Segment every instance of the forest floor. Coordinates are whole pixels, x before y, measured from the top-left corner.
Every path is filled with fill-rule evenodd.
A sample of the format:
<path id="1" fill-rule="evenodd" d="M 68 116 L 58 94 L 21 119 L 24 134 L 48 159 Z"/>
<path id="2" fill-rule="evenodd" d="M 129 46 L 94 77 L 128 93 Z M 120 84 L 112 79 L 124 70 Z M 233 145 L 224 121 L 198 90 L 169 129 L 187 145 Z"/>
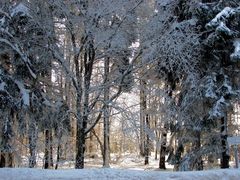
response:
<path id="1" fill-rule="evenodd" d="M 125 169 L 103 168 L 88 169 L 78 170 L 69 169 L 63 170 L 46 170 L 40 169 L 18 168 L 0 168 L 0 179 L 3 180 L 53 180 L 61 179 L 62 180 L 106 180 L 142 180 L 201 180 L 240 180 L 240 169 L 214 170 L 202 171 L 180 172 L 173 172 L 151 171 L 129 170 Z"/>
<path id="2" fill-rule="evenodd" d="M 153 156 L 149 156 L 149 163 L 148 165 L 144 165 L 144 157 L 138 156 L 140 155 L 129 154 L 125 154 L 121 156 L 111 154 L 111 158 L 110 167 L 116 169 L 140 170 L 145 171 L 173 171 L 174 166 L 166 162 L 166 170 L 161 170 L 157 167 L 159 167 L 159 159 L 156 160 Z M 96 168 L 102 168 L 103 164 L 102 157 L 98 157 L 94 158 L 85 158 L 85 168 L 89 169 Z M 75 162 L 73 161 L 61 161 L 59 165 L 59 169 L 73 169 L 74 167 Z M 219 160 L 218 164 L 214 165 L 205 166 L 205 170 L 219 169 L 219 165 L 217 165 L 221 162 Z M 235 164 L 235 162 L 231 161 L 230 162 L 230 168 L 234 168 Z M 166 158 L 167 160 L 167 155 Z"/>
<path id="3" fill-rule="evenodd" d="M 167 170 L 158 170 L 158 160 L 155 160 L 152 156 L 150 159 L 150 164 L 146 166 L 142 164 L 144 159 L 138 156 L 133 155 L 129 154 L 121 157 L 116 157 L 112 156 L 111 168 L 102 168 L 102 161 L 100 157 L 94 159 L 90 158 L 87 158 L 85 164 L 85 170 L 77 170 L 73 169 L 74 165 L 74 161 L 66 161 L 59 165 L 59 170 L 46 170 L 39 168 L 32 169 L 26 168 L 0 168 L 0 180 L 33 180 L 31 179 L 38 180 L 53 180 L 57 179 L 66 180 L 78 180 L 76 179 L 85 180 L 113 180 L 117 179 L 124 180 L 137 180 L 141 179 L 146 180 L 240 180 L 240 169 L 234 169 L 232 168 L 223 170 L 219 169 L 215 169 L 200 171 L 177 172 L 173 172 L 173 167 L 167 164 Z"/>
<path id="4" fill-rule="evenodd" d="M 159 170 L 158 168 L 159 160 L 155 160 L 155 158 L 153 157 L 149 157 L 149 163 L 148 165 L 144 165 L 144 158 L 137 155 L 131 154 L 127 154 L 121 156 L 121 157 L 112 154 L 111 157 L 110 167 L 115 169 L 119 169 L 138 170 L 148 170 L 152 171 Z M 89 169 L 96 168 L 102 168 L 102 163 L 103 165 L 102 159 L 101 157 L 98 157 L 94 158 L 85 158 L 85 168 Z M 73 169 L 74 167 L 74 161 L 61 161 L 59 164 L 59 169 Z M 167 163 L 166 164 L 166 167 L 167 169 L 163 171 L 173 171 L 173 166 Z M 38 163 L 40 168 L 41 166 L 42 168 L 42 163 Z"/>

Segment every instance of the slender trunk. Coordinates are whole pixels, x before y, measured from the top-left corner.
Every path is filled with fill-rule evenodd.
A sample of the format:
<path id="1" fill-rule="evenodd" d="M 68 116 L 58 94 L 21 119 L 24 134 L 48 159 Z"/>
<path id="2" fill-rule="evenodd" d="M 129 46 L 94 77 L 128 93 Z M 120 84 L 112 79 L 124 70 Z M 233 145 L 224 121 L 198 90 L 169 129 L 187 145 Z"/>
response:
<path id="1" fill-rule="evenodd" d="M 59 162 L 61 157 L 62 157 L 63 151 L 62 145 L 63 147 L 62 143 L 61 145 L 62 134 L 63 136 L 62 129 L 63 128 L 59 127 L 57 129 L 57 157 L 55 167 L 55 169 L 58 169 Z"/>
<path id="2" fill-rule="evenodd" d="M 80 125 L 78 123 L 77 128 L 77 137 L 76 142 L 77 140 L 76 144 L 77 148 L 76 157 L 75 168 L 78 169 L 83 169 L 84 167 L 84 159 L 85 143 L 85 138 L 84 129 L 78 126 Z"/>
<path id="3" fill-rule="evenodd" d="M 156 141 L 155 148 L 155 160 L 159 159 L 158 158 L 159 146 L 160 141 L 160 137 L 159 133 L 160 135 L 158 128 L 157 127 L 158 121 L 156 115 L 154 116 L 155 130 Z"/>
<path id="4" fill-rule="evenodd" d="M 49 130 L 45 130 L 45 147 L 44 162 L 44 169 L 48 169 L 50 165 L 49 166 L 50 161 L 50 157 L 49 146 L 50 142 L 49 144 L 50 137 L 49 139 L 50 135 L 48 134 L 50 134 Z"/>
<path id="5" fill-rule="evenodd" d="M 182 153 L 184 152 L 184 148 L 182 143 L 179 141 L 178 144 L 175 155 L 175 159 L 174 170 L 178 171 L 179 169 L 180 164 L 182 159 Z"/>
<path id="6" fill-rule="evenodd" d="M 89 157 L 92 157 L 90 158 L 94 157 L 93 150 L 93 142 L 94 144 L 93 140 L 93 136 L 94 136 L 91 130 L 89 137 L 88 150 Z"/>
<path id="7" fill-rule="evenodd" d="M 160 155 L 159 165 L 159 169 L 166 169 L 165 163 L 166 159 L 165 161 L 166 152 L 166 148 L 167 134 L 166 127 L 164 126 L 162 134 L 161 142 Z"/>
<path id="8" fill-rule="evenodd" d="M 45 159 L 44 164 L 44 169 L 54 168 L 53 167 L 53 142 L 52 131 L 50 130 L 45 130 L 45 150 L 44 161 Z"/>
<path id="9" fill-rule="evenodd" d="M 146 105 L 145 92 L 145 88 L 144 90 L 145 86 L 145 82 L 144 80 L 140 80 L 140 154 L 143 158 L 145 156 L 145 152 L 143 151 L 145 151 L 144 146 L 145 148 L 145 131 L 144 133 L 145 125 L 145 117 Z"/>
<path id="10" fill-rule="evenodd" d="M 82 106 L 81 108 L 82 100 L 82 65 L 80 68 L 79 57 L 79 53 L 77 53 L 77 49 L 76 44 L 75 34 L 73 34 L 72 35 L 71 38 L 74 51 L 74 61 L 76 76 L 77 82 L 76 95 L 77 93 L 76 108 L 77 113 L 76 130 L 76 151 L 75 168 L 77 169 L 84 168 L 84 151 L 85 139 L 83 126 L 82 111 Z M 72 30 L 72 33 L 74 32 L 73 28 Z"/>
<path id="11" fill-rule="evenodd" d="M 75 167 L 76 169 L 80 169 L 84 168 L 84 154 L 85 146 L 84 148 L 85 142 L 85 138 L 83 126 L 82 122 L 81 107 L 81 96 L 78 92 L 77 97 L 77 115 L 78 117 L 77 122 L 77 126 L 76 143 L 76 158 Z"/>
<path id="12" fill-rule="evenodd" d="M 3 125 L 1 141 L 0 148 L 1 146 L 0 157 L 0 167 L 13 167 L 13 156 L 11 144 L 12 132 L 12 128 L 11 124 L 13 124 L 9 121 L 12 121 L 12 113 L 6 113 L 4 117 L 3 118 L 4 122 Z"/>
<path id="13" fill-rule="evenodd" d="M 161 142 L 160 153 L 159 168 L 162 169 L 166 169 L 165 161 L 166 161 L 165 157 L 166 155 L 166 151 L 167 135 L 167 129 L 166 124 L 167 126 L 166 122 L 163 122 L 163 126 Z M 169 87 L 168 94 L 169 97 L 172 98 L 173 92 L 173 91 L 175 88 L 175 83 L 173 82 L 171 82 Z M 169 74 L 169 79 L 172 80 L 172 74 Z"/>
<path id="14" fill-rule="evenodd" d="M 195 134 L 196 141 L 195 142 L 193 145 L 194 150 L 196 153 L 194 157 L 192 158 L 196 158 L 195 159 L 192 170 L 193 170 L 193 169 L 195 165 L 195 169 L 198 170 L 203 170 L 203 163 L 201 154 L 199 154 L 199 153 L 201 146 L 201 133 L 200 131 L 196 131 Z"/>
<path id="15" fill-rule="evenodd" d="M 229 157 L 227 143 L 227 119 L 228 118 L 224 117 L 222 118 L 221 119 L 221 139 L 222 151 L 221 164 L 221 168 L 229 168 Z"/>
<path id="16" fill-rule="evenodd" d="M 60 160 L 61 148 L 60 142 L 59 144 L 58 142 L 57 151 L 57 157 L 55 167 L 56 171 L 58 169 L 58 165 Z"/>
<path id="17" fill-rule="evenodd" d="M 29 128 L 29 150 L 30 154 L 29 163 L 29 168 L 34 168 L 36 165 L 36 149 L 38 134 L 37 130 L 37 126 L 35 120 L 31 119 L 30 118 L 31 123 L 30 121 Z"/>
<path id="18" fill-rule="evenodd" d="M 149 149 L 150 141 L 148 133 L 148 131 L 150 128 L 149 116 L 147 113 L 147 93 L 146 95 L 147 84 L 145 80 L 140 80 L 140 117 L 140 140 L 141 138 L 140 145 L 140 153 L 142 156 L 143 154 L 145 158 L 144 163 L 145 165 L 149 164 Z"/>
<path id="19" fill-rule="evenodd" d="M 49 143 L 50 142 L 49 147 L 50 149 L 49 148 L 50 152 L 50 155 L 49 160 L 50 168 L 53 168 L 54 167 L 53 160 L 53 133 L 54 132 L 50 131 L 50 135 L 49 139 L 50 137 L 49 141 L 50 139 Z"/>
<path id="20" fill-rule="evenodd" d="M 147 165 L 149 164 L 150 147 L 150 141 L 149 134 L 150 133 L 146 132 L 146 136 L 145 151 L 145 159 L 144 164 Z M 149 115 L 147 113 L 146 116 L 146 130 L 144 131 L 149 131 L 150 127 Z"/>
<path id="21" fill-rule="evenodd" d="M 157 139 L 156 141 L 155 154 L 155 160 L 159 159 L 158 158 L 158 145 L 159 141 Z"/>
<path id="22" fill-rule="evenodd" d="M 106 105 L 103 111 L 104 111 L 104 150 L 103 163 L 103 167 L 110 167 L 109 160 L 110 162 L 110 149 L 109 136 L 110 132 L 109 125 L 109 115 L 110 111 L 108 103 L 109 99 L 109 88 L 107 78 L 108 80 L 109 72 L 109 58 L 106 58 L 104 64 L 104 79 L 106 79 L 106 82 L 104 90 L 104 102 Z"/>
<path id="23" fill-rule="evenodd" d="M 104 147 L 100 139 L 96 133 L 94 129 L 93 128 L 92 132 L 95 137 L 96 137 L 97 141 L 98 142 L 100 146 L 101 154 L 104 160 Z"/>

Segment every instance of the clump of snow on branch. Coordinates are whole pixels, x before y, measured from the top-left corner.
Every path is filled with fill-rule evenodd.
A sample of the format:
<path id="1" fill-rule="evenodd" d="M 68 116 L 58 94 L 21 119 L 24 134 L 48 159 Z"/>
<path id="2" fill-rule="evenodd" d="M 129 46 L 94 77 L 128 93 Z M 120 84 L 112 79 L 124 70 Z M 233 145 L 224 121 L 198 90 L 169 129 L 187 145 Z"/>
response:
<path id="1" fill-rule="evenodd" d="M 11 16 L 14 16 L 19 14 L 23 16 L 29 16 L 29 8 L 25 5 L 23 3 L 19 3 L 18 5 L 11 10 Z"/>
<path id="2" fill-rule="evenodd" d="M 17 85 L 20 90 L 20 91 L 22 98 L 21 96 L 23 104 L 24 105 L 29 106 L 30 104 L 29 92 L 31 92 L 29 90 L 25 89 L 24 85 L 20 82 L 19 81 L 15 81 Z"/>
<path id="3" fill-rule="evenodd" d="M 229 105 L 223 96 L 215 103 L 215 104 L 213 108 L 209 113 L 209 118 L 211 119 L 215 119 L 216 117 L 216 119 L 224 117 L 226 113 L 225 114 L 226 109 Z"/>
<path id="4" fill-rule="evenodd" d="M 6 86 L 5 82 L 0 82 L 0 91 L 4 91 L 5 90 L 5 86 Z"/>
<path id="5" fill-rule="evenodd" d="M 214 29 L 218 32 L 227 34 L 227 35 L 231 36 L 235 34 L 235 32 L 233 31 L 226 25 L 229 19 L 235 15 L 240 12 L 240 10 L 239 8 L 235 8 L 225 7 L 221 12 L 217 14 L 215 18 L 213 18 L 210 22 L 206 24 L 206 28 L 209 29 Z"/>
<path id="6" fill-rule="evenodd" d="M 216 78 L 207 77 L 206 84 L 205 88 L 206 86 L 206 88 L 204 96 L 207 98 L 216 99 L 217 97 L 216 93 L 215 92 L 216 88 L 214 80 Z"/>
<path id="7" fill-rule="evenodd" d="M 236 38 L 238 39 L 235 39 L 234 45 L 235 49 L 233 54 L 231 54 L 231 57 L 230 55 L 232 61 L 235 62 L 240 60 L 240 38 Z"/>

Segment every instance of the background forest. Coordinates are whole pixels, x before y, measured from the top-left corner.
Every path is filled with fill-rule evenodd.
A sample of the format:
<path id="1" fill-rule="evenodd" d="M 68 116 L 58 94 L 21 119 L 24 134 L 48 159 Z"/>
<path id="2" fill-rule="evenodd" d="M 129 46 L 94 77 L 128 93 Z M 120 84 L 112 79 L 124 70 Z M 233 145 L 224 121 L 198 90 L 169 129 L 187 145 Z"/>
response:
<path id="1" fill-rule="evenodd" d="M 148 165 L 151 155 L 159 160 L 159 169 L 166 169 L 166 163 L 173 165 L 175 170 L 202 170 L 210 166 L 229 167 L 230 153 L 226 137 L 238 134 L 238 108 L 240 89 L 240 0 L 40 0 L 0 0 L 0 167 L 29 167 L 58 168 L 62 168 L 65 162 L 74 162 L 74 167 L 82 170 L 87 159 L 102 158 L 102 166 L 108 167 L 126 154 L 133 154 L 143 158 L 142 164 Z"/>

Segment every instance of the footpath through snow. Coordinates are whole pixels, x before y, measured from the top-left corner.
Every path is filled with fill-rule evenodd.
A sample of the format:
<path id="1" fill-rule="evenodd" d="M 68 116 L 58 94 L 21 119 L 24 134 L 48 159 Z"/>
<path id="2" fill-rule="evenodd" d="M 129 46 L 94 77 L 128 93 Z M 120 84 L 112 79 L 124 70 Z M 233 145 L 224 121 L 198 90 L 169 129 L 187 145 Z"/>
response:
<path id="1" fill-rule="evenodd" d="M 67 180 L 71 180 L 75 179 L 82 180 L 86 179 L 91 180 L 113 180 L 117 179 L 124 180 L 181 180 L 240 180 L 240 169 L 213 170 L 206 171 L 178 172 L 173 172 L 151 171 L 146 171 L 126 170 L 106 168 L 95 169 L 73 170 L 47 170 L 39 169 L 17 168 L 2 168 L 0 171 L 0 179 L 3 180 L 52 180 L 56 179 Z"/>

